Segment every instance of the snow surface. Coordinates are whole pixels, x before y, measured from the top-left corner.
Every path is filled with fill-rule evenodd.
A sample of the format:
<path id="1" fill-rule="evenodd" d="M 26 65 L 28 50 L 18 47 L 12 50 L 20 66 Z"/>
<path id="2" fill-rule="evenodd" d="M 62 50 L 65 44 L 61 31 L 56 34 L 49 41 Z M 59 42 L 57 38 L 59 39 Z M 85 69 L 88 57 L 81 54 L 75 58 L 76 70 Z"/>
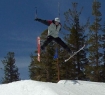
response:
<path id="1" fill-rule="evenodd" d="M 30 80 L 23 80 L 19 81 L 6 84 L 1 84 L 0 87 L 0 95 L 105 95 L 105 83 L 91 82 L 87 81 L 71 80 L 61 80 L 57 83 L 46 82 L 42 82 Z"/>

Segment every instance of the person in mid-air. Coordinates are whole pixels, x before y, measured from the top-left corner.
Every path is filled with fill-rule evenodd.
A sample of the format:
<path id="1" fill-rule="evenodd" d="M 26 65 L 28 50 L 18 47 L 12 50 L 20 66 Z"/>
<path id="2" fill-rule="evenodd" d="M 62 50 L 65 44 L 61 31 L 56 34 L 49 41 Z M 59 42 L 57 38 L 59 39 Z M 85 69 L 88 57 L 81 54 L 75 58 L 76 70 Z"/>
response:
<path id="1" fill-rule="evenodd" d="M 72 54 L 72 53 L 69 47 L 62 41 L 60 37 L 58 37 L 59 32 L 61 29 L 61 25 L 60 20 L 57 16 L 54 20 L 44 20 L 37 18 L 35 20 L 40 22 L 48 26 L 48 32 L 47 39 L 46 39 L 41 47 L 42 50 L 44 50 L 47 45 L 53 40 L 59 44 L 60 45 L 71 54 Z"/>

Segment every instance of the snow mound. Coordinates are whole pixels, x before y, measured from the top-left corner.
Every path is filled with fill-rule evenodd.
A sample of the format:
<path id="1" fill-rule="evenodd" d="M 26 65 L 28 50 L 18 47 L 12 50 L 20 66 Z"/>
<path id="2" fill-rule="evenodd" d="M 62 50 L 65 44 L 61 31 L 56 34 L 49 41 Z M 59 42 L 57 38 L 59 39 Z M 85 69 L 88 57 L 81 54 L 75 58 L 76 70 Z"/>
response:
<path id="1" fill-rule="evenodd" d="M 22 80 L 20 81 L 14 82 L 6 84 L 1 84 L 0 87 L 0 95 L 105 95 L 105 83 L 89 82 L 85 81 L 71 80 L 62 80 L 57 83 L 43 82 L 28 80 Z"/>

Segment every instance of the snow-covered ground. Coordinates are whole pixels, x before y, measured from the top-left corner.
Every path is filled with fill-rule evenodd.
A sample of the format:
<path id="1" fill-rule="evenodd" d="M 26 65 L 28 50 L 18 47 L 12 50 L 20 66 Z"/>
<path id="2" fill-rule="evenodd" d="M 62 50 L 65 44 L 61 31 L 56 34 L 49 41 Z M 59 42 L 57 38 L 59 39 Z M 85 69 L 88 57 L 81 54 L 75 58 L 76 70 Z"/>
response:
<path id="1" fill-rule="evenodd" d="M 62 80 L 57 83 L 43 82 L 28 80 L 22 80 L 20 81 L 14 82 L 6 84 L 1 84 L 0 87 L 0 95 L 105 95 L 105 83 L 91 82 L 85 81 L 73 80 L 75 81 L 71 80 Z"/>

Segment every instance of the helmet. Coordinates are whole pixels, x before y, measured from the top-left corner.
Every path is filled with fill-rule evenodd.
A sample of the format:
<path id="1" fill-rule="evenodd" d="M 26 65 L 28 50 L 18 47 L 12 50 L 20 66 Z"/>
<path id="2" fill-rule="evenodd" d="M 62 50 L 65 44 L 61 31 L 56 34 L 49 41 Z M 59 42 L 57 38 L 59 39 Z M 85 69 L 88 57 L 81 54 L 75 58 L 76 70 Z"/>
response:
<path id="1" fill-rule="evenodd" d="M 60 20 L 57 16 L 55 19 L 56 22 L 60 22 Z"/>

